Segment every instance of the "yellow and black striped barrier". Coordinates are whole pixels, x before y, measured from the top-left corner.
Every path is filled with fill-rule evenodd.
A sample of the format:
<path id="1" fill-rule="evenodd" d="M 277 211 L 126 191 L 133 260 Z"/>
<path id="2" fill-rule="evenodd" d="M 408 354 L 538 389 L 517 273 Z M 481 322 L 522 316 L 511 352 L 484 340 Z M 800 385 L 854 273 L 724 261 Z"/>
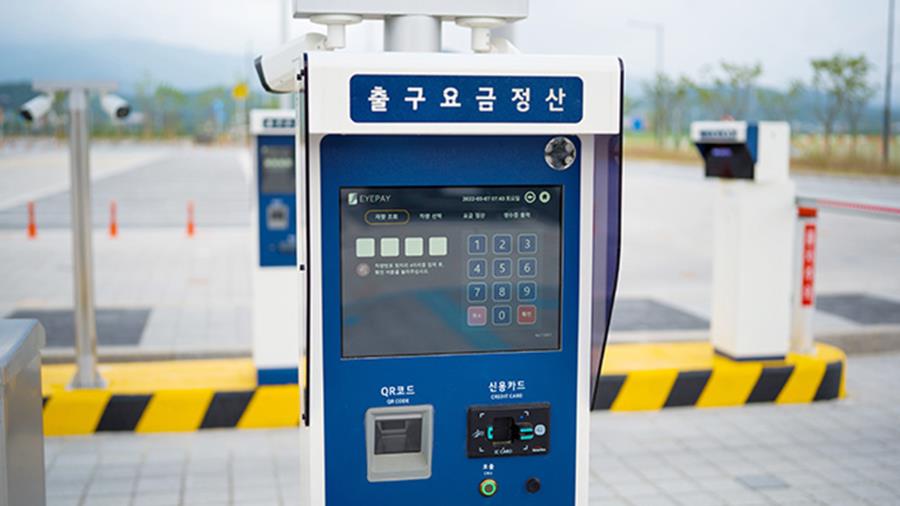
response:
<path id="1" fill-rule="evenodd" d="M 805 357 L 795 356 L 778 362 L 738 362 L 722 357 L 714 357 L 710 367 L 695 369 L 637 369 L 618 374 L 605 374 L 601 376 L 595 408 L 601 410 L 626 411 L 653 410 L 672 407 L 723 407 L 757 403 L 805 403 L 843 397 L 845 357 L 835 348 L 819 350 L 820 354 L 830 356 Z"/>
<path id="2" fill-rule="evenodd" d="M 229 359 L 109 364 L 100 365 L 101 373 L 108 384 L 107 389 L 85 390 L 70 390 L 65 387 L 74 372 L 74 365 L 49 365 L 42 368 L 44 395 L 44 431 L 47 436 L 86 434 L 108 431 L 131 431 L 141 433 L 186 432 L 210 428 L 235 428 L 244 429 L 290 427 L 298 425 L 300 413 L 298 384 L 256 386 L 256 371 L 250 359 Z"/>
<path id="3" fill-rule="evenodd" d="M 139 433 L 185 432 L 211 428 L 272 428 L 297 426 L 300 418 L 299 385 L 256 385 L 253 363 L 247 359 L 111 364 L 100 366 L 109 387 L 101 390 L 69 390 L 64 388 L 74 371 L 72 365 L 50 365 L 43 368 L 44 396 L 44 429 L 48 436 L 86 434 L 109 431 L 131 431 Z M 819 344 L 814 355 L 790 355 L 780 362 L 739 362 L 715 355 L 708 343 L 656 343 L 608 345 L 595 409 L 618 411 L 655 410 L 672 407 L 723 407 L 765 402 L 780 404 L 809 402 L 843 397 L 846 356 L 836 347 Z"/>

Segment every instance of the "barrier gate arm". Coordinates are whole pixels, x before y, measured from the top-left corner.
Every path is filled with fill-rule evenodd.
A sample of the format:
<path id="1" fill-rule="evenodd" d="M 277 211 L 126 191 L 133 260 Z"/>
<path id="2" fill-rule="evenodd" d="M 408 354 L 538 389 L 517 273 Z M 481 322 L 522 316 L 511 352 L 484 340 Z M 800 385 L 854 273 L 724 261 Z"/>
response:
<path id="1" fill-rule="evenodd" d="M 895 220 L 900 220 L 900 207 L 891 206 L 878 203 L 845 201 L 835 199 L 807 196 L 798 196 L 796 200 L 798 207 L 808 207 L 848 214 L 859 215 Z"/>

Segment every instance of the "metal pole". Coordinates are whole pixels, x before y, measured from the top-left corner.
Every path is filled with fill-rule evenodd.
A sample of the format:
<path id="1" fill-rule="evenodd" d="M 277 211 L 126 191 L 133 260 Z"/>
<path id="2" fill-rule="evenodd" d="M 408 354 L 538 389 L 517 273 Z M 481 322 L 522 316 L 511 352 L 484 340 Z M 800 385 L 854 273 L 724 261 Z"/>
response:
<path id="1" fill-rule="evenodd" d="M 893 61 L 893 50 L 895 6 L 895 0 L 889 0 L 888 28 L 887 47 L 885 96 L 882 147 L 883 164 L 888 166 L 890 159 L 891 127 L 891 116 L 892 110 L 891 97 Z"/>
<path id="2" fill-rule="evenodd" d="M 434 16 L 420 15 L 387 16 L 384 21 L 384 50 L 394 52 L 441 52 L 441 18 Z"/>
<path id="3" fill-rule="evenodd" d="M 72 388 L 102 388 L 105 383 L 98 373 L 97 366 L 97 338 L 94 305 L 90 184 L 89 155 L 89 140 L 87 98 L 87 90 L 83 88 L 73 88 L 69 92 L 71 206 L 73 249 L 75 346 L 77 370 L 71 384 Z"/>
<path id="4" fill-rule="evenodd" d="M 656 25 L 656 39 L 657 53 L 656 57 L 657 75 L 663 75 L 664 71 L 664 26 L 661 22 Z"/>
<path id="5" fill-rule="evenodd" d="M 281 31 L 280 36 L 282 45 L 283 44 L 287 43 L 289 38 L 289 24 L 291 17 L 291 0 L 280 0 L 281 10 Z M 295 96 L 294 94 L 283 94 L 279 96 L 279 107 L 282 109 L 289 109 L 293 108 L 293 100 Z"/>
<path id="6" fill-rule="evenodd" d="M 648 29 L 654 30 L 655 38 L 656 52 L 655 56 L 656 76 L 661 76 L 664 72 L 664 60 L 665 38 L 665 25 L 662 23 L 639 20 L 635 20 L 629 20 L 629 24 L 635 28 Z"/>

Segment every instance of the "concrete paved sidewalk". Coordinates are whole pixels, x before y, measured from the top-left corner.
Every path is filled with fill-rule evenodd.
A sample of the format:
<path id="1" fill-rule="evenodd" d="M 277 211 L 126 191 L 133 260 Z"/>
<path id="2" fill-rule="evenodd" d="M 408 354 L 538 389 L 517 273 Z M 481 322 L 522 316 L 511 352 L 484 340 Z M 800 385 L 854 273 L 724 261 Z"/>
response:
<path id="1" fill-rule="evenodd" d="M 675 408 L 653 413 L 594 413 L 591 418 L 591 505 L 798 505 L 900 505 L 900 390 L 900 354 L 849 358 L 848 400 L 791 406 L 763 405 L 751 407 L 716 409 Z M 183 435 L 103 435 L 46 439 L 49 506 L 144 505 L 298 505 L 299 439 L 297 429 L 248 431 L 215 430 Z M 440 504 L 433 498 L 422 498 L 423 503 Z"/>
<path id="2" fill-rule="evenodd" d="M 95 232 L 95 288 L 97 307 L 108 310 L 148 309 L 150 314 L 136 342 L 122 342 L 120 334 L 122 325 L 113 320 L 110 327 L 103 320 L 97 320 L 101 351 L 134 354 L 138 352 L 182 356 L 194 353 L 246 354 L 250 346 L 250 289 L 249 266 L 251 255 L 248 228 L 198 229 L 195 238 L 187 238 L 183 229 L 160 229 L 122 230 L 118 239 L 111 239 L 103 232 Z M 71 236 L 66 229 L 44 231 L 38 240 L 29 240 L 21 236 L 7 237 L 0 230 L 0 277 L 4 280 L 0 289 L 0 315 L 8 315 L 17 310 L 51 310 L 71 308 L 73 295 L 70 252 Z M 59 336 L 48 336 L 48 351 L 53 352 L 71 350 Z"/>

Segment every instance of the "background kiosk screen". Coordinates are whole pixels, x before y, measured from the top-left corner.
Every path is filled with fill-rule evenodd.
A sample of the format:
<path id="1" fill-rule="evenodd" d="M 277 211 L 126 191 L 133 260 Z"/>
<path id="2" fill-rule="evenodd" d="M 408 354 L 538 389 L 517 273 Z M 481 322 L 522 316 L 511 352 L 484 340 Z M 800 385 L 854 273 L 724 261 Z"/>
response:
<path id="1" fill-rule="evenodd" d="M 265 145 L 260 148 L 261 156 L 261 192 L 266 193 L 293 193 L 295 184 L 294 145 Z"/>
<path id="2" fill-rule="evenodd" d="M 559 349 L 560 338 L 561 186 L 535 187 L 453 187 L 341 188 L 341 236 L 342 355 L 346 358 L 363 357 Z"/>

